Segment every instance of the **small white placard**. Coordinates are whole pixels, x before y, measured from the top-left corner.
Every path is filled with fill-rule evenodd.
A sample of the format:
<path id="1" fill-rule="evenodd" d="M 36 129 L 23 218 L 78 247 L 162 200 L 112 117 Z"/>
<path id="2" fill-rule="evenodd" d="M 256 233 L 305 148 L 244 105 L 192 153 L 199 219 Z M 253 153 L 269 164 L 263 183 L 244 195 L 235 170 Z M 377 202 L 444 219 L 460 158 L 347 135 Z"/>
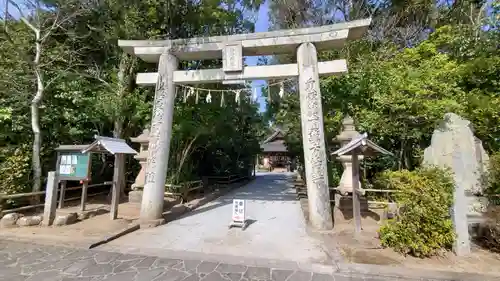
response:
<path id="1" fill-rule="evenodd" d="M 234 199 L 233 202 L 233 207 L 232 218 L 233 222 L 237 222 L 244 223 L 245 221 L 245 200 L 238 199 Z"/>
<path id="2" fill-rule="evenodd" d="M 236 43 L 231 43 L 226 45 L 223 50 L 223 68 L 224 72 L 239 72 L 243 71 L 243 56 L 242 47 L 241 43 L 238 43 L 234 42 Z"/>

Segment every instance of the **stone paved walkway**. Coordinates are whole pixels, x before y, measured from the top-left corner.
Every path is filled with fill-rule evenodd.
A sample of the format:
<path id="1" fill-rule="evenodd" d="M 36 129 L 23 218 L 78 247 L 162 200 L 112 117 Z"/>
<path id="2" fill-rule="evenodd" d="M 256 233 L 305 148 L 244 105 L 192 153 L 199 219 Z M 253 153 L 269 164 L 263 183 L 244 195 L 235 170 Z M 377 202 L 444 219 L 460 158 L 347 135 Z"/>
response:
<path id="1" fill-rule="evenodd" d="M 4 240 L 0 240 L 0 281 L 100 281 L 104 280 L 125 281 L 278 281 L 400 281 L 410 281 L 410 279 L 384 278 L 371 275 L 355 276 L 335 273 L 327 274 L 308 271 L 292 270 L 267 267 L 259 267 L 189 259 L 174 259 L 99 251 L 41 245 L 36 245 Z M 424 281 L 447 281 L 442 279 L 412 279 Z M 463 279 L 452 279 L 458 281 Z"/>
<path id="2" fill-rule="evenodd" d="M 165 251 L 187 251 L 215 255 L 221 255 L 241 257 L 280 260 L 287 260 L 308 263 L 334 264 L 332 256 L 341 256 L 336 253 L 326 253 L 322 247 L 322 243 L 310 237 L 306 232 L 306 227 L 300 205 L 296 198 L 296 194 L 293 187 L 291 174 L 281 173 L 258 173 L 256 179 L 245 186 L 237 189 L 185 215 L 184 217 L 159 227 L 139 230 L 111 242 L 101 249 L 132 253 L 143 253 L 158 255 Z M 247 217 L 251 223 L 244 232 L 239 228 L 227 229 L 231 220 L 233 199 L 245 199 Z"/>

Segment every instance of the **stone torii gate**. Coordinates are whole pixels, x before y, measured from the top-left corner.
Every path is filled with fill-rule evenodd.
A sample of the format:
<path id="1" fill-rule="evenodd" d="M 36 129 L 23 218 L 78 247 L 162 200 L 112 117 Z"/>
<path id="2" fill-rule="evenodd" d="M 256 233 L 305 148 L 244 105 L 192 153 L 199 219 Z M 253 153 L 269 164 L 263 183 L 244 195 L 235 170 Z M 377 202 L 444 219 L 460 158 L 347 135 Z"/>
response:
<path id="1" fill-rule="evenodd" d="M 259 80 L 298 77 L 299 83 L 301 120 L 311 227 L 320 230 L 328 230 L 333 228 L 332 213 L 329 194 L 322 110 L 319 80 L 319 75 L 334 75 L 348 71 L 345 59 L 322 62 L 318 62 L 316 50 L 325 50 L 342 47 L 348 40 L 361 38 L 371 23 L 371 19 L 364 19 L 325 26 L 268 32 L 173 40 L 121 40 L 117 43 L 127 54 L 135 55 L 147 62 L 158 63 L 158 73 L 138 73 L 136 80 L 138 85 L 156 85 L 146 172 L 146 180 L 141 207 L 140 221 L 142 226 L 156 226 L 162 223 L 163 201 L 171 138 L 176 84 L 191 84 L 225 82 L 229 83 L 240 80 Z M 243 66 L 243 56 L 253 56 L 287 54 L 297 53 L 297 63 L 277 65 Z M 179 61 L 217 59 L 223 58 L 223 69 L 187 70 L 178 70 Z"/>

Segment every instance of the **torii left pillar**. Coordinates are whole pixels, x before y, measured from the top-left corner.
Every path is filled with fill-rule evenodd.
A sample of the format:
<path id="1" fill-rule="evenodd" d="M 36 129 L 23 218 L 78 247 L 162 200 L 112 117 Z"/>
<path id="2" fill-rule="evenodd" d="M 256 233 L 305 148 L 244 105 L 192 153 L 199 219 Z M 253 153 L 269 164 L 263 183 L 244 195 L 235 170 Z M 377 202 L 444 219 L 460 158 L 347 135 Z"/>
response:
<path id="1" fill-rule="evenodd" d="M 150 135 L 145 184 L 141 206 L 140 221 L 141 227 L 154 227 L 164 223 L 165 221 L 162 215 L 163 211 L 165 184 L 168 166 L 169 152 L 172 131 L 175 97 L 175 86 L 173 80 L 174 71 L 178 69 L 178 59 L 167 50 L 160 57 L 158 67 L 158 78 L 156 86 Z"/>
<path id="2" fill-rule="evenodd" d="M 324 134 L 322 105 L 319 80 L 319 73 L 316 46 L 312 43 L 302 43 L 297 50 L 297 61 L 299 73 L 299 89 L 302 132 L 308 199 L 309 218 L 310 222 L 314 229 L 319 230 L 329 230 L 333 229 L 333 222 L 329 191 L 326 151 Z"/>

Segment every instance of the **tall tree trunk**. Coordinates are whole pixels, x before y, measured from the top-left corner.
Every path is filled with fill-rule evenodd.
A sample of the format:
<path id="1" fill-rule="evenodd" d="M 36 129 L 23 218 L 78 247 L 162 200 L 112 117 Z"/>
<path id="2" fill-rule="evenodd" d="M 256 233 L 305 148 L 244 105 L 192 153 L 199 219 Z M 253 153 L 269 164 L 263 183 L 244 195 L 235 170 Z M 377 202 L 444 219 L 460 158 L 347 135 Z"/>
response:
<path id="1" fill-rule="evenodd" d="M 176 179 L 176 183 L 178 183 L 181 172 L 185 162 L 188 156 L 189 156 L 192 151 L 193 145 L 199 136 L 201 134 L 197 133 L 184 149 L 182 153 L 181 159 L 180 159 L 178 167 L 175 178 Z"/>
<path id="2" fill-rule="evenodd" d="M 123 138 L 124 127 L 124 123 L 123 116 L 121 112 L 123 109 L 123 100 L 127 91 L 129 87 L 130 71 L 132 70 L 133 66 L 131 59 L 126 53 L 121 53 L 120 60 L 117 78 L 116 97 L 117 104 L 119 105 L 118 111 L 115 116 L 113 133 L 113 137 L 118 138 Z M 120 163 L 115 156 L 114 163 L 115 166 L 121 165 L 121 167 L 117 170 L 121 171 L 121 175 L 119 175 L 119 179 L 122 181 L 121 186 L 120 195 L 121 199 L 126 197 L 125 190 L 126 185 L 125 172 L 124 165 L 125 167 L 125 161 Z"/>
<path id="3" fill-rule="evenodd" d="M 39 107 L 43 97 L 44 91 L 43 77 L 40 65 L 40 61 L 42 49 L 41 43 L 40 32 L 39 30 L 35 30 L 35 37 L 36 41 L 35 46 L 35 57 L 33 62 L 34 66 L 34 70 L 36 78 L 37 83 L 36 92 L 34 97 L 31 102 L 31 124 L 34 137 L 33 141 L 32 154 L 32 159 L 33 181 L 32 191 L 37 192 L 41 190 L 41 182 L 42 170 L 40 157 L 41 145 L 42 140 L 41 133 L 40 124 Z M 39 201 L 39 197 L 35 197 L 34 201 Z"/>

